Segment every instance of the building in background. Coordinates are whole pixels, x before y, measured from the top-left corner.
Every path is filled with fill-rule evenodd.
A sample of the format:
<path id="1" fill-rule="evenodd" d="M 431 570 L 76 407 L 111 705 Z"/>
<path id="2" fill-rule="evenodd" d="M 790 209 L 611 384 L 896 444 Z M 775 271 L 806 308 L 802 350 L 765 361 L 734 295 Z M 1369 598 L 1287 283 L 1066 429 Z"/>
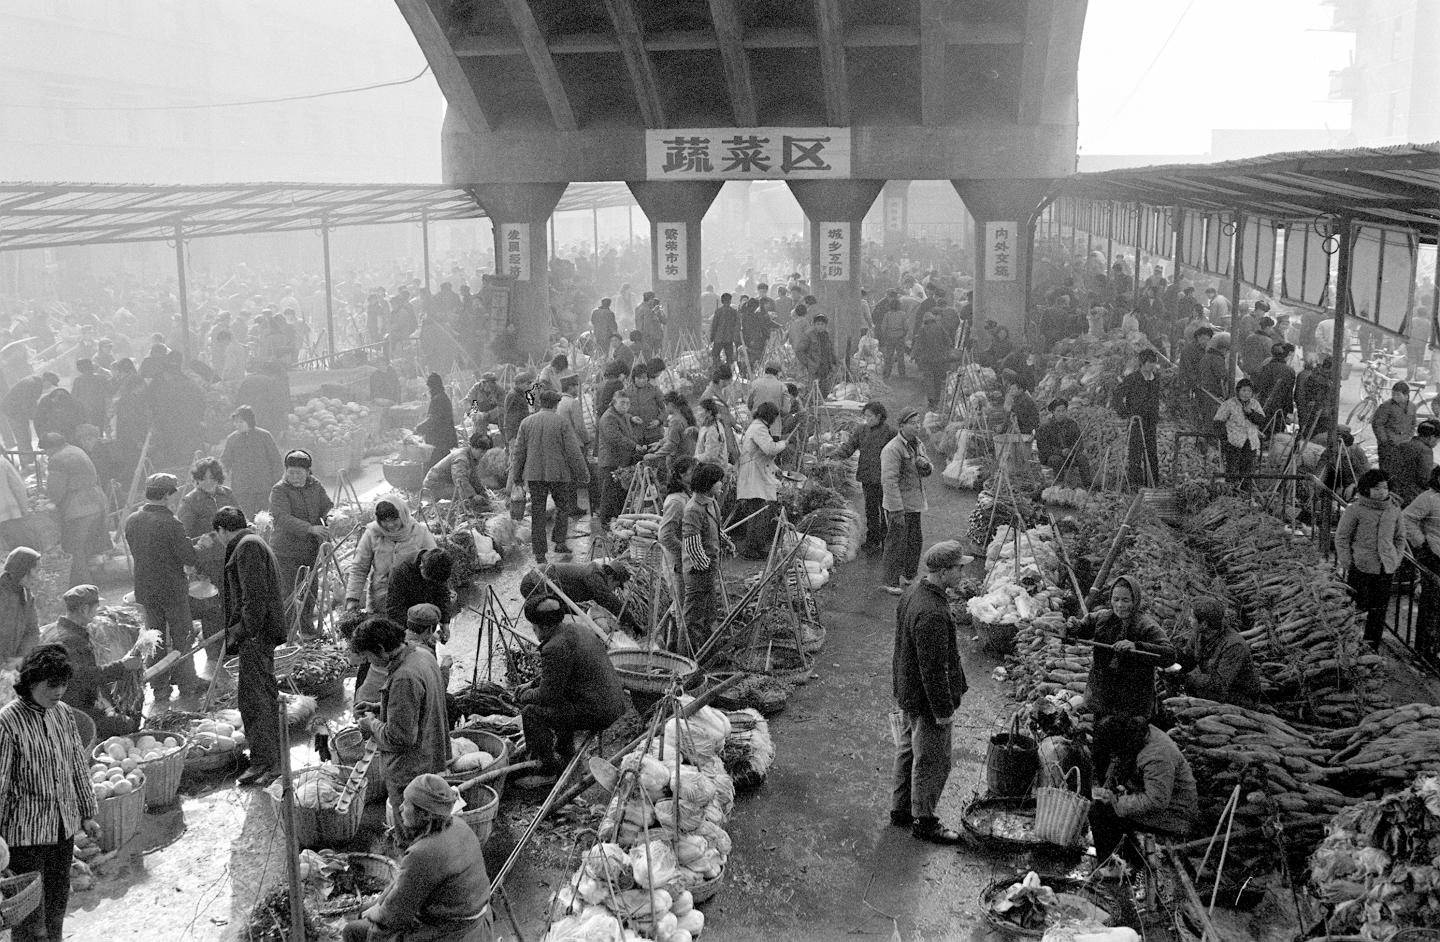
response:
<path id="1" fill-rule="evenodd" d="M 1332 74 L 1331 98 L 1351 101 L 1351 123 L 1356 143 L 1364 147 L 1408 143 L 1426 143 L 1440 140 L 1440 3 L 1435 0 L 1333 0 L 1335 30 L 1355 33 L 1355 46 L 1352 64 Z"/>

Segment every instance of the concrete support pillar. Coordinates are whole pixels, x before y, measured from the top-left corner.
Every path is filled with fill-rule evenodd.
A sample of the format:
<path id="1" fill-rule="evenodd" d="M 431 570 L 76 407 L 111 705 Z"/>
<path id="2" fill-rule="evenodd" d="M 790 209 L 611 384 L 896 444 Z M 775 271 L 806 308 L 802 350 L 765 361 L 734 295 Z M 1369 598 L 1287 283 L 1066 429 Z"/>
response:
<path id="1" fill-rule="evenodd" d="M 1045 179 L 951 180 L 975 222 L 975 323 L 979 325 L 989 318 L 1008 328 L 1015 340 L 1022 336 L 1028 307 L 1030 258 L 1033 241 L 1034 214 L 1047 193 L 1052 181 Z"/>
<path id="2" fill-rule="evenodd" d="M 704 340 L 703 317 L 700 307 L 703 273 L 702 259 L 702 222 L 707 211 L 723 185 L 723 181 L 639 181 L 626 184 L 649 221 L 652 273 L 651 287 L 668 315 L 667 342 L 679 336 L 679 330 L 687 330 L 699 341 Z"/>
<path id="3" fill-rule="evenodd" d="M 565 183 L 492 183 L 468 187 L 492 221 L 497 275 L 512 277 L 508 323 L 494 325 L 498 332 L 511 332 L 515 349 L 521 358 L 542 359 L 547 349 L 552 319 L 549 301 L 549 270 L 550 249 L 547 234 L 547 224 L 566 187 Z"/>
<path id="4" fill-rule="evenodd" d="M 861 281 L 861 230 L 863 221 L 884 186 L 883 180 L 802 180 L 787 183 L 806 217 L 810 251 L 810 282 L 820 311 L 829 316 L 832 336 L 836 342 L 837 355 L 843 357 L 847 342 L 857 338 L 862 325 L 859 300 Z"/>
<path id="5" fill-rule="evenodd" d="M 883 245 L 887 254 L 894 250 L 908 233 L 908 197 L 911 181 L 905 180 L 890 180 L 885 183 L 882 192 Z"/>

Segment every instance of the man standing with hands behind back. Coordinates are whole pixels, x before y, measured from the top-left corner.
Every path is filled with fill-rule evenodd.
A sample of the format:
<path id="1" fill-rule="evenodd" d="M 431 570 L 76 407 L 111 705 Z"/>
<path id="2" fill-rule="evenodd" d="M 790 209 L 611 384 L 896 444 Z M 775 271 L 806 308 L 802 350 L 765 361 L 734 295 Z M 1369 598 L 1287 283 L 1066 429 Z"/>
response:
<path id="1" fill-rule="evenodd" d="M 248 527 L 243 511 L 230 505 L 215 512 L 212 526 L 224 548 L 222 600 L 227 650 L 239 656 L 238 702 L 249 746 L 249 767 L 236 781 L 241 785 L 268 785 L 280 771 L 280 744 L 278 722 L 278 686 L 274 671 L 274 648 L 285 641 L 288 635 L 276 558 L 264 540 Z"/>
<path id="2" fill-rule="evenodd" d="M 954 715 L 968 687 L 958 652 L 956 627 L 946 590 L 960 586 L 965 564 L 972 559 L 958 541 L 943 541 L 931 546 L 924 556 L 926 575 L 908 588 L 898 604 L 892 672 L 893 693 L 903 717 L 903 729 L 897 736 L 891 825 L 910 828 L 914 837 L 931 843 L 958 844 L 963 839 L 955 830 L 941 825 L 935 813 L 950 771 Z"/>
<path id="3" fill-rule="evenodd" d="M 193 624 L 189 601 L 187 572 L 198 564 L 197 552 L 175 514 L 180 502 L 178 479 L 173 475 L 158 472 L 146 480 L 144 505 L 128 517 L 124 527 L 125 537 L 133 558 L 135 597 L 142 610 L 146 627 L 160 632 L 161 643 L 153 657 L 152 664 L 168 651 L 186 652 L 192 646 Z M 182 695 L 196 694 L 201 689 L 192 658 L 184 657 L 165 673 L 151 679 L 155 702 L 161 704 L 170 701 L 172 683 L 179 685 Z"/>

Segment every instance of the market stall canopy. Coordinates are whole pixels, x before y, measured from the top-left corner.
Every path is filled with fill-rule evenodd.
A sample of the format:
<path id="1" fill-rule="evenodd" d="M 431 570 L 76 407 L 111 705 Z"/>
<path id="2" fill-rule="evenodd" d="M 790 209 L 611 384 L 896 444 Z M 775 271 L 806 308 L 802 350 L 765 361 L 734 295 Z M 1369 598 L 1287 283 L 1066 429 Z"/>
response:
<path id="1" fill-rule="evenodd" d="M 174 240 L 178 224 L 187 238 L 318 229 L 324 224 L 334 227 L 483 218 L 486 214 L 466 188 L 430 184 L 398 185 L 283 183 L 199 185 L 80 184 L 76 183 L 0 183 L 0 251 L 95 244 Z M 633 199 L 624 183 L 583 183 L 570 185 L 556 211 L 583 210 L 633 205 Z"/>
<path id="2" fill-rule="evenodd" d="M 1208 212 L 1239 212 L 1276 219 L 1311 219 L 1332 214 L 1351 216 L 1356 222 L 1414 228 L 1423 241 L 1433 241 L 1440 230 L 1440 146 L 1439 142 L 1375 148 L 1289 152 L 1209 164 L 1165 165 L 1080 174 L 1061 182 L 1058 193 L 1079 199 L 1139 203 L 1154 207 L 1180 207 Z"/>

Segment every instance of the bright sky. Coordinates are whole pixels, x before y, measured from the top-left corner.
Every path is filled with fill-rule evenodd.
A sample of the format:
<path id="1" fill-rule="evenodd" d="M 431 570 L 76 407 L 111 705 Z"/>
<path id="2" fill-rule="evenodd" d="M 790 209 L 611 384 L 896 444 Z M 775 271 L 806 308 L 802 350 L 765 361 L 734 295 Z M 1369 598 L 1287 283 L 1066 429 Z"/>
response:
<path id="1" fill-rule="evenodd" d="M 1328 101 L 1330 72 L 1348 65 L 1354 34 L 1327 32 L 1331 10 L 1319 0 L 1089 0 L 1079 71 L 1080 120 L 1079 141 L 1081 154 L 1201 154 L 1209 151 L 1211 128 L 1348 128 L 1348 103 Z"/>

